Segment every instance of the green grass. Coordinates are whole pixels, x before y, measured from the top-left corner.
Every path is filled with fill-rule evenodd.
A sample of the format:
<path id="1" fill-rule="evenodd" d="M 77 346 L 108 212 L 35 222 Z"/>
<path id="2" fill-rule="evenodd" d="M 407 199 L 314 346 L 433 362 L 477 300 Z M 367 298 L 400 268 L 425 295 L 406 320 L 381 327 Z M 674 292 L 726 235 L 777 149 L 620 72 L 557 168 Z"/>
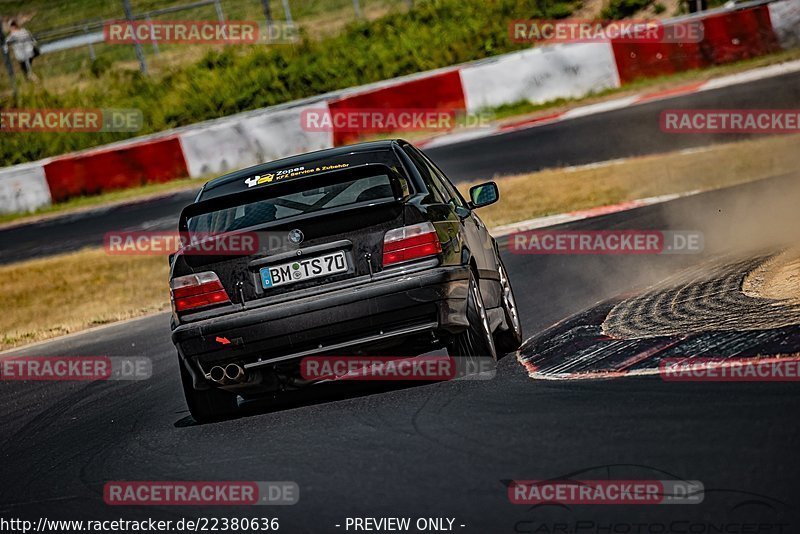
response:
<path id="1" fill-rule="evenodd" d="M 117 0 L 23 0 L 0 0 L 0 13 L 6 16 L 20 16 L 23 22 L 32 16 L 24 25 L 44 42 L 53 38 L 42 33 L 55 29 L 108 20 L 124 18 L 121 1 Z M 138 63 L 133 46 L 125 45 L 111 45 L 96 42 L 93 46 L 96 59 L 92 61 L 88 46 L 45 54 L 36 60 L 36 70 L 52 90 L 58 90 L 64 76 L 72 81 L 89 79 L 98 71 L 107 71 L 109 65 L 127 64 L 133 69 Z M 307 28 L 310 33 L 319 35 L 336 33 L 348 22 L 357 19 L 352 0 L 290 0 L 292 16 L 296 23 Z M 159 44 L 158 53 L 151 43 L 144 43 L 143 47 L 149 70 L 160 75 L 166 66 L 195 62 L 204 50 L 224 48 L 220 45 L 208 44 Z M 251 20 L 263 23 L 265 17 L 260 0 L 220 0 L 225 20 Z M 152 18 L 155 20 L 217 20 L 217 12 L 212 4 Z M 400 9 L 407 6 L 406 0 L 360 0 L 362 14 L 367 17 L 395 8 Z M 156 9 L 190 4 L 195 0 L 132 0 L 133 14 L 140 14 Z M 280 21 L 285 17 L 281 1 L 271 0 L 273 20 Z M 7 86 L 4 72 L 0 77 L 0 91 Z"/>
<path id="2" fill-rule="evenodd" d="M 655 0 L 610 0 L 606 6 L 602 9 L 601 16 L 604 19 L 618 20 L 631 17 L 640 11 L 650 6 Z"/>

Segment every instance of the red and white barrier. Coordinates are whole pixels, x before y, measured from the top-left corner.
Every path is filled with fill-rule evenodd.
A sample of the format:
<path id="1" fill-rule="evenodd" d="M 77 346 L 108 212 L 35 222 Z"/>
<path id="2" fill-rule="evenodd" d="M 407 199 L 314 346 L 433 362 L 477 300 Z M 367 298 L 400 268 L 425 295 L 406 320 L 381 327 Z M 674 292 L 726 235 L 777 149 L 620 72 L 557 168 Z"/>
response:
<path id="1" fill-rule="evenodd" d="M 693 69 L 697 69 L 755 57 L 779 50 L 780 46 L 774 33 L 766 4 L 742 10 L 711 14 L 698 19 L 702 21 L 704 29 L 704 35 L 701 42 L 669 43 L 639 43 L 614 40 L 612 44 L 620 79 L 623 84 L 642 78 L 661 76 Z"/>
<path id="2" fill-rule="evenodd" d="M 206 128 L 191 129 L 179 134 L 180 142 L 187 165 L 189 176 L 194 178 L 207 177 L 308 151 L 333 147 L 333 132 L 310 132 L 301 128 L 301 114 L 305 109 L 327 110 L 327 102 L 278 110 L 268 110 L 241 115 L 212 125 Z"/>
<path id="3" fill-rule="evenodd" d="M 328 102 L 331 111 L 367 109 L 375 110 L 386 109 L 438 109 L 449 110 L 465 108 L 464 92 L 458 69 L 452 69 L 404 81 L 400 83 L 354 93 Z M 356 132 L 340 131 L 334 128 L 333 141 L 336 146 L 356 141 L 360 138 Z"/>
<path id="4" fill-rule="evenodd" d="M 304 111 L 311 109 L 326 112 L 329 104 L 323 100 L 322 102 L 262 113 L 247 117 L 242 120 L 243 131 L 256 151 L 258 162 L 267 162 L 301 153 L 334 147 L 333 132 L 313 132 L 301 127 L 301 117 Z"/>
<path id="5" fill-rule="evenodd" d="M 52 201 L 49 187 L 47 182 L 42 164 L 37 162 L 15 166 L 0 170 L 0 201 L 1 211 L 7 213 L 32 211 L 42 206 L 49 205 Z"/>
<path id="6" fill-rule="evenodd" d="M 96 194 L 107 191 L 128 188 L 150 183 L 159 183 L 169 181 L 187 175 L 186 162 L 178 139 L 174 135 L 114 146 L 110 148 L 101 148 L 54 158 L 44 163 L 44 171 L 53 201 L 58 202 L 77 196 Z"/>
<path id="7" fill-rule="evenodd" d="M 241 121 L 235 120 L 227 120 L 202 129 L 193 129 L 179 135 L 180 144 L 187 164 L 188 175 L 194 178 L 223 173 L 259 163 L 248 138 L 243 134 Z"/>
<path id="8" fill-rule="evenodd" d="M 800 0 L 783 0 L 768 5 L 770 18 L 773 29 L 782 48 L 788 49 L 800 46 Z"/>
<path id="9" fill-rule="evenodd" d="M 474 113 L 482 109 L 525 101 L 537 104 L 561 98 L 575 98 L 608 88 L 619 87 L 620 83 L 616 69 L 612 49 L 609 43 L 573 43 L 538 47 L 489 59 L 460 69 L 467 110 Z"/>
<path id="10" fill-rule="evenodd" d="M 304 152 L 358 141 L 359 134 L 334 128 L 332 132 L 310 131 L 301 124 L 303 110 L 326 108 L 332 111 L 372 109 L 466 110 L 470 112 L 526 100 L 537 104 L 561 98 L 578 98 L 594 92 L 623 85 L 638 78 L 663 75 L 762 55 L 780 49 L 800 45 L 800 0 L 783 0 L 770 4 L 729 11 L 717 10 L 692 20 L 702 20 L 705 32 L 701 43 L 638 43 L 626 42 L 572 43 L 543 46 L 462 65 L 375 83 L 310 99 L 247 113 L 100 148 L 0 170 L 0 212 L 28 211 L 72 197 L 184 177 L 205 177 Z M 568 112 L 552 119 L 559 120 L 569 116 Z"/>

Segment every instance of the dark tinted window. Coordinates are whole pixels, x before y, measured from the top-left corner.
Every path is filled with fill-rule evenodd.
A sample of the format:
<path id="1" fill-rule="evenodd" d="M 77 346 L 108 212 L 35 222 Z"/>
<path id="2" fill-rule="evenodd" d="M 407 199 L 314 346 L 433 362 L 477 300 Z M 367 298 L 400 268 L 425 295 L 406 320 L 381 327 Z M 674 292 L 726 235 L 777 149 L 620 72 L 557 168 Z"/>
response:
<path id="1" fill-rule="evenodd" d="M 435 183 L 446 192 L 448 199 L 455 203 L 457 206 L 465 207 L 466 203 L 458 191 L 450 182 L 447 178 L 432 162 L 426 155 L 420 152 L 420 157 L 423 158 L 432 176 Z"/>
<path id="2" fill-rule="evenodd" d="M 188 221 L 189 232 L 220 233 L 254 227 L 287 218 L 328 209 L 395 199 L 390 177 L 384 173 L 325 185 L 297 190 L 290 193 L 236 206 L 225 208 L 191 217 Z"/>

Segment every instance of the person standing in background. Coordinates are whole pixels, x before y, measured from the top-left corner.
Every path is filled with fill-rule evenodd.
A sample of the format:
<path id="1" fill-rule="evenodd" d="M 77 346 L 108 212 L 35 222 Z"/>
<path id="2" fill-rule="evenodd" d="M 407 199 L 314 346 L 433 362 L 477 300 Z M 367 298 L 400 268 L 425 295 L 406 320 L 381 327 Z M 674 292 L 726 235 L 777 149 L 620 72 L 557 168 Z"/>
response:
<path id="1" fill-rule="evenodd" d="M 9 25 L 9 33 L 6 39 L 5 47 L 6 51 L 10 45 L 14 55 L 27 79 L 31 81 L 37 81 L 38 79 L 32 69 L 32 60 L 40 54 L 35 40 L 29 31 L 19 26 L 15 20 L 12 20 Z"/>

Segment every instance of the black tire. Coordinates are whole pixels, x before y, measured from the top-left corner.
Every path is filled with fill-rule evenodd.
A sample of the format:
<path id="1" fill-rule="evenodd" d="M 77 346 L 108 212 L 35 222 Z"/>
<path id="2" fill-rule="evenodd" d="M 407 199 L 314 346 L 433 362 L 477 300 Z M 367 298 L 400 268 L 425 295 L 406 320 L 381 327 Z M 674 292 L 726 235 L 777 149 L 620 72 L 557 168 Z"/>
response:
<path id="1" fill-rule="evenodd" d="M 498 330 L 495 334 L 494 338 L 498 353 L 502 355 L 508 353 L 516 351 L 522 344 L 523 340 L 523 336 L 521 328 L 521 322 L 516 302 L 507 272 L 499 256 L 498 260 L 501 288 L 501 303 L 506 319 L 506 324 L 511 327 L 506 330 Z"/>
<path id="2" fill-rule="evenodd" d="M 185 398 L 193 419 L 199 423 L 203 423 L 216 421 L 234 416 L 237 412 L 238 406 L 236 394 L 215 388 L 204 390 L 196 390 L 193 386 L 192 377 L 181 362 L 179 362 L 181 377 Z"/>
<path id="3" fill-rule="evenodd" d="M 468 288 L 467 319 L 470 326 L 463 332 L 454 336 L 448 346 L 448 352 L 451 356 L 471 358 L 488 357 L 496 361 L 497 354 L 486 311 L 480 291 L 478 282 L 475 276 L 471 274 Z"/>

